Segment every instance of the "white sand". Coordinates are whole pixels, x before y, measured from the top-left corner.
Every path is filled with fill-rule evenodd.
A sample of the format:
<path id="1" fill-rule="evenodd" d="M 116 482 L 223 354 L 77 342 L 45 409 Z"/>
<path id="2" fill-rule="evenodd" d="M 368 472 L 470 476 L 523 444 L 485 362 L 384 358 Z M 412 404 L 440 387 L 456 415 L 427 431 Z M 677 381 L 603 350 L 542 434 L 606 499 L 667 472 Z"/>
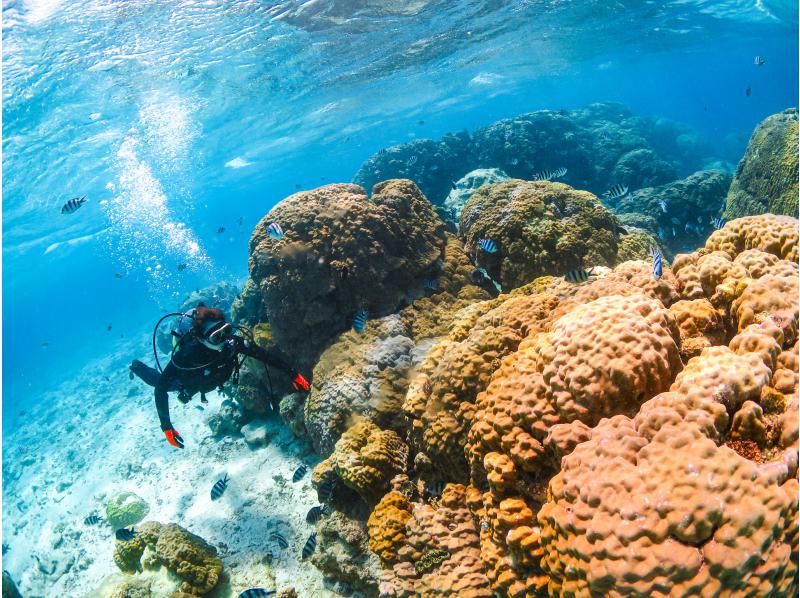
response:
<path id="1" fill-rule="evenodd" d="M 271 441 L 267 447 L 252 451 L 241 438 L 213 439 L 205 420 L 217 410 L 223 397 L 210 392 L 204 412 L 197 409 L 199 397 L 183 406 L 171 395 L 171 420 L 186 442 L 185 450 L 172 449 L 161 434 L 151 389 L 137 379 L 129 382 L 126 365 L 143 345 L 131 343 L 117 354 L 87 366 L 78 378 L 69 381 L 28 410 L 27 425 L 4 438 L 3 541 L 11 546 L 3 561 L 25 597 L 81 596 L 99 586 L 103 578 L 119 571 L 113 561 L 114 538 L 108 525 L 84 526 L 83 519 L 93 512 L 105 516 L 105 500 L 117 491 L 128 490 L 137 493 L 151 505 L 147 520 L 178 523 L 216 547 L 230 578 L 230 590 L 215 591 L 214 596 L 229 596 L 256 585 L 275 590 L 293 585 L 300 596 L 337 596 L 323 587 L 321 572 L 308 562 L 300 562 L 300 551 L 313 527 L 305 522 L 305 513 L 317 502 L 309 473 L 318 460 L 305 441 L 295 439 L 278 418 L 269 422 Z M 222 499 L 211 502 L 210 488 L 226 471 L 231 479 Z M 283 552 L 267 538 L 272 530 L 280 531 L 289 542 L 289 548 Z M 299 483 L 291 483 L 292 474 L 301 461 L 309 464 L 309 472 Z M 277 555 L 271 567 L 265 564 L 263 558 L 270 551 Z M 152 356 L 141 358 L 150 364 Z"/>

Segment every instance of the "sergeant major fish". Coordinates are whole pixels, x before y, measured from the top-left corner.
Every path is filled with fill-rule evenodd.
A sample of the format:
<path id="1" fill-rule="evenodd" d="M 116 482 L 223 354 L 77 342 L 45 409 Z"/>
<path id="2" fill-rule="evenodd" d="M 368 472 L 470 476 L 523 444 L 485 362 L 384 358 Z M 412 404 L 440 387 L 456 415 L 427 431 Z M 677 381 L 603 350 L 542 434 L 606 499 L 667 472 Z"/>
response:
<path id="1" fill-rule="evenodd" d="M 654 279 L 657 280 L 661 278 L 663 274 L 662 257 L 661 253 L 657 247 L 651 247 L 649 251 L 649 255 L 651 256 L 653 261 L 652 270 Z"/>
<path id="2" fill-rule="evenodd" d="M 276 591 L 272 590 L 268 590 L 261 588 L 251 588 L 244 591 L 239 594 L 239 598 L 259 598 L 271 596 L 275 595 Z"/>
<path id="3" fill-rule="evenodd" d="M 224 477 L 218 480 L 213 486 L 211 490 L 211 500 L 217 500 L 222 497 L 227 487 L 229 479 L 227 472 Z"/>
<path id="4" fill-rule="evenodd" d="M 367 321 L 368 317 L 368 313 L 365 309 L 361 308 L 356 313 L 353 319 L 352 324 L 353 329 L 359 334 L 363 332 L 365 328 Z"/>
<path id="5" fill-rule="evenodd" d="M 591 275 L 593 271 L 593 268 L 588 271 L 584 269 L 578 269 L 567 272 L 565 276 L 565 281 L 572 283 L 581 283 L 586 281 Z"/>
<path id="6" fill-rule="evenodd" d="M 283 238 L 284 232 L 280 224 L 276 222 L 273 222 L 267 226 L 267 233 L 269 237 L 277 241 Z"/>
<path id="7" fill-rule="evenodd" d="M 628 192 L 628 187 L 620 184 L 616 184 L 603 194 L 603 198 L 614 200 L 619 199 L 625 196 Z"/>
<path id="8" fill-rule="evenodd" d="M 70 199 L 62 206 L 61 211 L 62 214 L 71 214 L 77 211 L 86 201 L 87 196 L 85 195 L 79 197 L 75 197 Z"/>
<path id="9" fill-rule="evenodd" d="M 313 532 L 309 537 L 304 546 L 302 550 L 301 556 L 302 560 L 307 560 L 314 552 L 316 548 L 317 541 L 316 540 L 317 533 Z"/>
<path id="10" fill-rule="evenodd" d="M 132 540 L 136 536 L 137 532 L 132 528 L 122 528 L 115 531 L 115 536 L 117 540 L 124 541 L 126 542 Z"/>
<path id="11" fill-rule="evenodd" d="M 480 239 L 478 242 L 478 246 L 485 252 L 489 254 L 492 254 L 498 251 L 497 244 L 493 240 L 489 239 Z"/>
<path id="12" fill-rule="evenodd" d="M 291 480 L 295 483 L 304 477 L 308 470 L 308 468 L 305 464 L 301 464 L 294 472 Z"/>

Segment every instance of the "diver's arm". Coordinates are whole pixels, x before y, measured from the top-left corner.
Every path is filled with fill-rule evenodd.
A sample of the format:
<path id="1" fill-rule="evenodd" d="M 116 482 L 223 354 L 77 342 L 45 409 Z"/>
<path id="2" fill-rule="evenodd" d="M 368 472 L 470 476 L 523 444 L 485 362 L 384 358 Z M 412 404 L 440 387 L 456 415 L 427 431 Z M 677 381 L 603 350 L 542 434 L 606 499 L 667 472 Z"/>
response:
<path id="1" fill-rule="evenodd" d="M 236 351 L 259 360 L 267 365 L 285 372 L 292 378 L 292 383 L 296 390 L 301 390 L 308 391 L 310 386 L 307 380 L 289 364 L 280 351 L 276 348 L 268 350 L 261 347 L 251 342 L 247 339 L 236 337 L 237 347 Z"/>
<path id="2" fill-rule="evenodd" d="M 169 443 L 177 448 L 183 448 L 184 444 L 180 434 L 173 427 L 170 420 L 168 390 L 177 373 L 177 370 L 171 360 L 163 371 L 155 387 L 154 394 L 156 407 L 162 429 Z"/>

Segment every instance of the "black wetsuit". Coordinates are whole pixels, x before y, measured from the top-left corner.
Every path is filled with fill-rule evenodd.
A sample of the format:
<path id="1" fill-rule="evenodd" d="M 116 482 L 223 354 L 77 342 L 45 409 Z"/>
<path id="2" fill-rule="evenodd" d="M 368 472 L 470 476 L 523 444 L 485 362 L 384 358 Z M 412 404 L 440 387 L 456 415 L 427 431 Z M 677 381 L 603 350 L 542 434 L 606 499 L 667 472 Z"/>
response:
<path id="1" fill-rule="evenodd" d="M 222 351 L 213 351 L 192 336 L 175 354 L 161 373 L 136 359 L 130 366 L 131 371 L 149 385 L 155 387 L 155 401 L 162 431 L 173 429 L 169 415 L 168 391 L 179 391 L 186 400 L 198 392 L 204 394 L 223 385 L 230 377 L 237 364 L 240 353 L 257 359 L 270 366 L 283 371 L 293 377 L 296 373 L 280 354 L 276 350 L 268 351 L 238 336 L 233 336 L 225 341 Z"/>

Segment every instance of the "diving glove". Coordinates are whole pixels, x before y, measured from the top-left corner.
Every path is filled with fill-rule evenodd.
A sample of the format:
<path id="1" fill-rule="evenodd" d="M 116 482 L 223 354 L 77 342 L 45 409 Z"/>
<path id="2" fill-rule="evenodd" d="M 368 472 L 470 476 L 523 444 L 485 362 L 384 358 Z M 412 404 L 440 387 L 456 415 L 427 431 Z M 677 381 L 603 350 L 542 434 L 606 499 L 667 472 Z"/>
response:
<path id="1" fill-rule="evenodd" d="M 178 432 L 173 428 L 164 431 L 167 441 L 173 446 L 180 449 L 184 448 L 184 442 L 182 438 Z"/>
<path id="2" fill-rule="evenodd" d="M 300 373 L 296 373 L 293 378 L 292 382 L 293 386 L 297 391 L 302 390 L 308 392 L 310 387 L 309 383 Z"/>

